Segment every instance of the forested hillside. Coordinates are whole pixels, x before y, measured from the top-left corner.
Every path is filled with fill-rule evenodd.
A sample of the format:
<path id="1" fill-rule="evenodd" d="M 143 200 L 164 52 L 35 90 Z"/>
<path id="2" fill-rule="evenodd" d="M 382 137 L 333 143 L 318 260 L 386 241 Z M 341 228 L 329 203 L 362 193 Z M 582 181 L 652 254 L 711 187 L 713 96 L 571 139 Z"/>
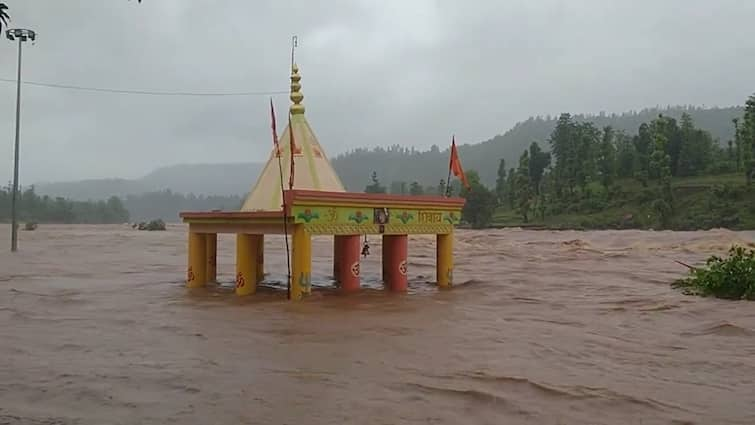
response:
<path id="1" fill-rule="evenodd" d="M 356 149 L 333 159 L 334 166 L 349 190 L 363 190 L 370 181 L 371 171 L 377 172 L 378 178 L 388 186 L 393 182 L 417 182 L 424 186 L 437 185 L 440 179 L 445 179 L 448 171 L 448 150 L 450 139 L 445 146 L 440 142 L 425 152 L 399 146 Z M 460 145 L 459 151 L 464 168 L 478 170 L 482 183 L 491 187 L 495 184 L 499 159 L 504 158 L 507 164 L 516 162 L 523 151 L 535 140 L 548 151 L 547 141 L 559 117 L 532 117 L 520 122 L 503 134 L 481 143 Z M 609 125 L 617 132 L 635 133 L 642 123 L 650 122 L 660 114 L 680 121 L 682 114 L 688 114 L 698 127 L 708 131 L 714 140 L 723 145 L 733 138 L 732 119 L 742 115 L 743 107 L 714 108 L 684 107 L 649 108 L 638 112 L 628 112 L 620 114 L 572 115 L 574 122 L 592 122 L 598 129 Z"/>
<path id="2" fill-rule="evenodd" d="M 491 191 L 479 184 L 469 193 L 465 213 L 466 221 L 475 226 L 484 227 L 494 221 L 501 225 L 537 224 L 549 227 L 701 229 L 720 227 L 743 229 L 755 229 L 755 94 L 746 101 L 741 115 L 730 120 L 733 138 L 724 145 L 719 143 L 687 113 L 683 113 L 680 120 L 661 114 L 642 124 L 633 132 L 618 131 L 610 126 L 599 127 L 592 122 L 578 120 L 569 114 L 561 114 L 544 145 L 535 141 L 520 153 L 517 161 L 509 163 L 501 159 L 498 165 L 495 189 Z M 470 169 L 471 180 L 476 184 L 477 174 Z"/>

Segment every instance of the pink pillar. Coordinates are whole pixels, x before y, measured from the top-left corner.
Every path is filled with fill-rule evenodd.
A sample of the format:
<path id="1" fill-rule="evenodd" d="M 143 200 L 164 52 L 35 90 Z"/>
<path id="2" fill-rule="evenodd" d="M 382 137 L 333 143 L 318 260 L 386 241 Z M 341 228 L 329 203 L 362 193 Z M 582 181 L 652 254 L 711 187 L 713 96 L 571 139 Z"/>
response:
<path id="1" fill-rule="evenodd" d="M 407 269 L 408 239 L 407 235 L 383 235 L 383 249 L 387 251 L 383 255 L 384 262 L 383 269 L 386 276 L 384 280 L 386 285 L 391 291 L 398 292 L 405 292 L 408 286 Z"/>
<path id="2" fill-rule="evenodd" d="M 361 247 L 359 235 L 340 235 L 336 237 L 336 248 L 338 256 L 338 269 L 336 273 L 336 280 L 339 284 L 342 292 L 352 292 L 360 290 L 360 261 Z"/>

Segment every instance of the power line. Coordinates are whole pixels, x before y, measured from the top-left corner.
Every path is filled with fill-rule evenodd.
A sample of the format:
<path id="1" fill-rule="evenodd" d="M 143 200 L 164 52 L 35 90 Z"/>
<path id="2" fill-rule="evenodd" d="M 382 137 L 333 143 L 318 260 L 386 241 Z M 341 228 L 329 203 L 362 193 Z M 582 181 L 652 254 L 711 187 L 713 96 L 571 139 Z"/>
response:
<path id="1" fill-rule="evenodd" d="M 98 87 L 90 87 L 49 83 L 29 81 L 22 81 L 22 84 L 44 87 L 94 92 L 101 92 L 121 94 L 147 95 L 156 96 L 203 96 L 207 97 L 212 96 L 266 96 L 284 94 L 288 94 L 290 91 L 260 91 L 238 92 L 195 92 L 173 91 L 128 90 Z M 0 82 L 16 83 L 15 79 L 0 78 Z"/>

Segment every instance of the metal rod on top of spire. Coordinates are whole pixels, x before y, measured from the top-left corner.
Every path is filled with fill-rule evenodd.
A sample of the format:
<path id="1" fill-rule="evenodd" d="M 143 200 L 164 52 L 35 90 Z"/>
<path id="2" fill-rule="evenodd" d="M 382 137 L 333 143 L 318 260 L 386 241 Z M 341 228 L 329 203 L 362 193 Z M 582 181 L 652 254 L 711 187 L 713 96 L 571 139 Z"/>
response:
<path id="1" fill-rule="evenodd" d="M 295 62 L 295 58 L 294 51 L 295 53 L 295 48 L 298 47 L 298 36 L 293 34 L 292 38 L 291 57 L 291 64 L 292 68 Z"/>

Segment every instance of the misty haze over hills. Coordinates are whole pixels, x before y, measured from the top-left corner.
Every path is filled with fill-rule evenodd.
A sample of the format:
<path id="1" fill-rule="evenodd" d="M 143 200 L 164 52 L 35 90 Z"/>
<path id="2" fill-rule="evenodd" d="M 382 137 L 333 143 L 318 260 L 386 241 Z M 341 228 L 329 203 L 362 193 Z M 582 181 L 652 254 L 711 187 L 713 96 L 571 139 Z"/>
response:
<path id="1" fill-rule="evenodd" d="M 245 195 L 254 183 L 264 163 L 201 164 L 180 164 L 160 168 L 139 179 L 98 179 L 72 182 L 40 183 L 35 185 L 37 192 L 44 195 L 68 197 L 75 200 L 104 199 L 114 195 L 121 197 L 132 194 L 168 190 L 179 193 L 201 195 Z M 332 159 L 332 163 L 349 191 L 362 191 L 369 182 L 370 175 L 374 170 L 383 184 L 388 185 L 394 181 L 418 182 L 423 185 L 437 185 L 440 179 L 446 179 L 449 141 L 440 142 L 425 152 L 406 147 L 412 144 L 355 149 Z M 465 170 L 477 170 L 483 182 L 489 186 L 494 185 L 499 161 L 503 157 L 510 168 L 522 153 L 534 140 L 545 150 L 549 150 L 548 139 L 555 126 L 557 117 L 548 117 L 533 117 L 518 123 L 508 131 L 481 143 L 460 145 L 459 150 Z M 630 135 L 635 134 L 641 122 L 649 122 L 660 114 L 679 119 L 684 112 L 688 113 L 699 127 L 706 130 L 724 146 L 733 136 L 732 119 L 742 115 L 743 109 L 739 107 L 713 108 L 687 107 L 648 108 L 638 112 L 627 112 L 620 114 L 576 115 L 577 121 L 590 121 L 599 127 L 609 125 Z M 317 122 L 313 124 L 317 133 Z"/>

